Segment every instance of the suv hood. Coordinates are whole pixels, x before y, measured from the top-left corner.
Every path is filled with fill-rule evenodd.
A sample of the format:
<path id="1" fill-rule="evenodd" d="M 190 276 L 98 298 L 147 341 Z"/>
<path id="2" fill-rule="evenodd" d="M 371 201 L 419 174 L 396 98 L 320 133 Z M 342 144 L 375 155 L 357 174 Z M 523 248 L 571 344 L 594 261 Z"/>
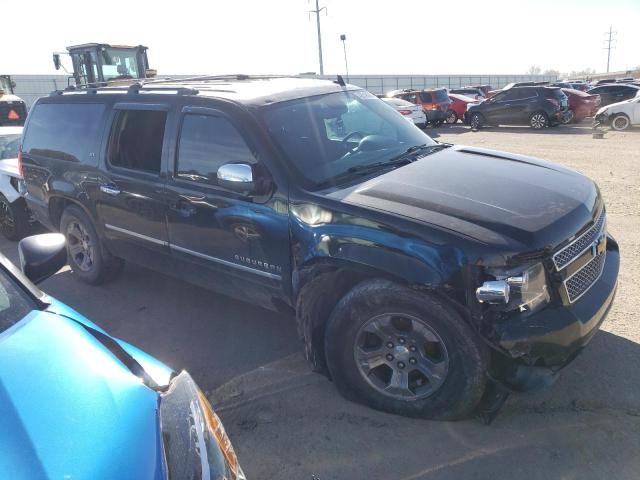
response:
<path id="1" fill-rule="evenodd" d="M 34 311 L 0 335 L 0 404 L 2 408 L 2 421 L 0 425 L 0 442 L 3 452 L 0 458 L 0 476 L 17 479 L 50 478 L 121 478 L 125 471 L 127 477 L 143 479 L 163 479 L 163 457 L 158 415 L 159 395 L 144 385 L 118 359 L 79 324 L 54 313 Z"/>
<path id="2" fill-rule="evenodd" d="M 524 156 L 465 146 L 454 146 L 426 156 L 406 166 L 394 170 L 359 185 L 332 193 L 331 197 L 352 204 L 380 210 L 437 226 L 489 244 L 515 247 L 522 251 L 554 247 L 574 234 L 591 220 L 599 204 L 599 192 L 593 181 L 575 171 L 550 163 Z"/>

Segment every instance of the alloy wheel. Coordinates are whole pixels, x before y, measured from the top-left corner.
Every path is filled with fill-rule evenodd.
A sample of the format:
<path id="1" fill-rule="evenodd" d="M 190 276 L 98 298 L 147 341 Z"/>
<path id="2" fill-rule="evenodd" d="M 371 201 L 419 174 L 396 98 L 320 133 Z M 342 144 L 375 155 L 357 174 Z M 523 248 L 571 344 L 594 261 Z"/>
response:
<path id="1" fill-rule="evenodd" d="M 85 272 L 90 271 L 94 264 L 95 252 L 95 247 L 85 227 L 80 223 L 76 221 L 69 222 L 66 234 L 67 238 L 69 255 L 73 260 L 74 264 L 81 270 Z"/>
<path id="2" fill-rule="evenodd" d="M 624 130 L 629 127 L 629 120 L 626 116 L 622 115 L 615 117 L 612 123 L 612 127 L 616 130 Z"/>
<path id="3" fill-rule="evenodd" d="M 449 124 L 453 124 L 457 122 L 457 117 L 456 113 L 452 110 L 449 110 L 447 115 L 446 122 Z"/>
<path id="4" fill-rule="evenodd" d="M 390 313 L 376 316 L 368 320 L 358 331 L 354 351 L 354 358 L 359 371 L 369 385 L 382 394 L 391 397 L 406 400 L 415 400 L 428 397 L 438 390 L 445 381 L 449 368 L 449 359 L 446 347 L 440 336 L 423 320 L 411 315 Z"/>
<path id="5" fill-rule="evenodd" d="M 547 120 L 544 114 L 540 113 L 535 113 L 531 118 L 531 122 L 530 120 L 531 126 L 535 129 L 539 129 L 543 128 L 547 126 Z"/>

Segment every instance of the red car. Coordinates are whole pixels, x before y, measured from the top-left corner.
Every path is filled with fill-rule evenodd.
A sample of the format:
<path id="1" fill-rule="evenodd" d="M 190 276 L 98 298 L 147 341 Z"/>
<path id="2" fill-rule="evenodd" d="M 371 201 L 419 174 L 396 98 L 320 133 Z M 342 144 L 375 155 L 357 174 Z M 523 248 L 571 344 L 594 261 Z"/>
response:
<path id="1" fill-rule="evenodd" d="M 449 93 L 449 99 L 452 101 L 447 112 L 446 122 L 449 124 L 454 124 L 459 120 L 464 121 L 465 113 L 467 109 L 467 104 L 475 104 L 480 103 L 475 99 L 464 95 Z"/>
<path id="2" fill-rule="evenodd" d="M 600 94 L 590 94 L 574 89 L 563 88 L 562 90 L 569 99 L 569 111 L 564 120 L 563 123 L 579 123 L 587 117 L 593 117 L 601 104 Z"/>

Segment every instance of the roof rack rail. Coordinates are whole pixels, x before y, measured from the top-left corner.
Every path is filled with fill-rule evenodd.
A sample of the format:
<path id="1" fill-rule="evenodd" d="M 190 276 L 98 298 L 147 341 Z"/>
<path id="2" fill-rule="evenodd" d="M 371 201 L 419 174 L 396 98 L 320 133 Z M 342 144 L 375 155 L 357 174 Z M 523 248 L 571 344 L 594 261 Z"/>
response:
<path id="1" fill-rule="evenodd" d="M 174 77 L 146 80 L 145 85 L 164 83 L 172 83 L 204 81 L 217 80 L 238 80 L 238 81 L 254 79 L 290 78 L 302 78 L 298 75 L 259 75 L 237 74 L 226 74 L 222 75 L 209 75 L 186 77 L 182 77 L 178 78 Z"/>
<path id="2" fill-rule="evenodd" d="M 50 96 L 59 95 L 63 95 L 66 93 L 76 93 L 81 94 L 94 95 L 101 91 L 104 92 L 121 92 L 127 94 L 135 95 L 143 91 L 150 93 L 158 91 L 175 91 L 177 95 L 198 95 L 200 91 L 194 88 L 182 87 L 160 87 L 148 86 L 139 82 L 133 84 L 128 86 L 85 87 L 81 88 L 67 88 L 63 90 L 55 90 L 50 93 Z"/>

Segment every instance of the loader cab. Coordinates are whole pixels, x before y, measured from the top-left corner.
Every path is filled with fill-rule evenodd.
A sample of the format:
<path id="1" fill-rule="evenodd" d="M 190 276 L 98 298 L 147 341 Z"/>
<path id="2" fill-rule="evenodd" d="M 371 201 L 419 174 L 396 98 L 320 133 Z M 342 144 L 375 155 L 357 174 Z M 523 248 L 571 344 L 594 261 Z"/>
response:
<path id="1" fill-rule="evenodd" d="M 77 86 L 83 86 L 108 83 L 113 84 L 127 84 L 136 80 L 155 76 L 156 71 L 149 69 L 147 54 L 147 47 L 141 45 L 135 46 L 126 46 L 91 43 L 67 47 L 73 68 L 73 77 Z M 62 67 L 60 55 L 56 52 L 53 56 L 54 65 L 58 70 Z"/>
<path id="2" fill-rule="evenodd" d="M 0 75 L 0 95 L 9 94 L 14 94 L 14 90 L 15 84 L 9 75 Z"/>

